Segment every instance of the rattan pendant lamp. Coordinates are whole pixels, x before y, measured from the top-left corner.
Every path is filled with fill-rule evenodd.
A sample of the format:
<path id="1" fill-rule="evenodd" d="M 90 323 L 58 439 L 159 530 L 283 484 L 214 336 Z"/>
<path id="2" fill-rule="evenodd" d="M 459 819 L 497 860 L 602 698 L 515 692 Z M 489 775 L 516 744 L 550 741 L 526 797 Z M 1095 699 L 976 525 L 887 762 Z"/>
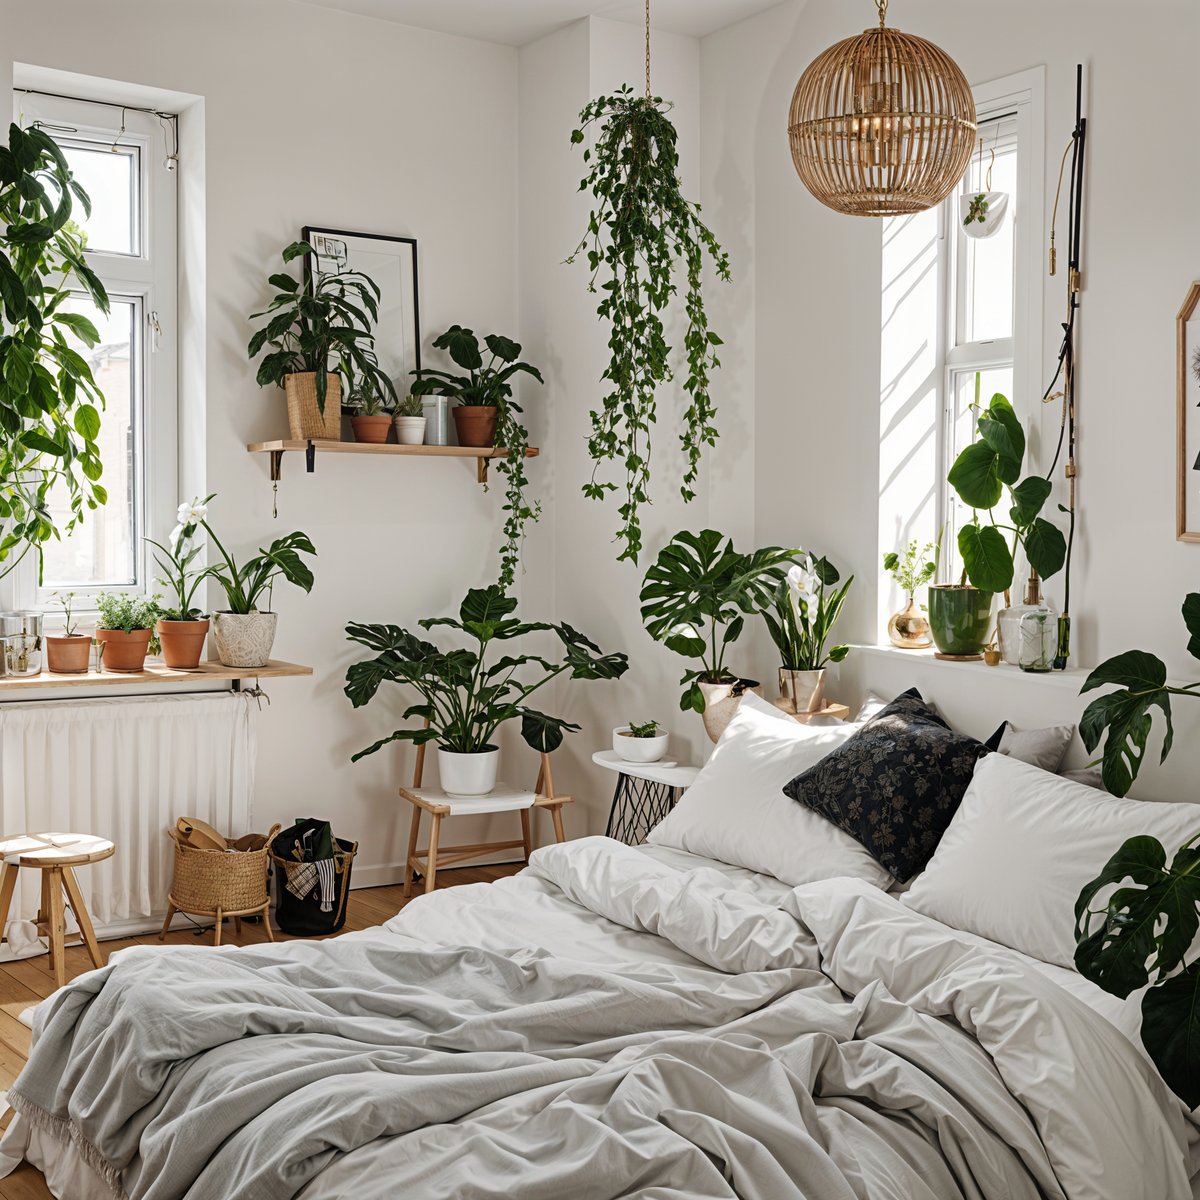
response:
<path id="1" fill-rule="evenodd" d="M 876 0 L 880 26 L 841 42 L 819 55 L 800 77 L 791 102 L 788 131 L 794 165 L 806 187 L 820 202 L 841 213 L 859 216 L 909 215 L 936 206 L 954 190 L 969 164 L 976 140 L 976 111 L 970 87 L 958 66 L 940 48 L 924 39 L 885 27 L 888 0 Z"/>

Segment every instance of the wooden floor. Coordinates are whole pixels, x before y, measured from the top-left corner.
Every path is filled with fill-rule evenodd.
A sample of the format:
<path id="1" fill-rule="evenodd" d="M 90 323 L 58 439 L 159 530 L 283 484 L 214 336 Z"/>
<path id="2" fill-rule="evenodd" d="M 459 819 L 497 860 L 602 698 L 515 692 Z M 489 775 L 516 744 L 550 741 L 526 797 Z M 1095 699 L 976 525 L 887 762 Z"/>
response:
<path id="1" fill-rule="evenodd" d="M 19 1013 L 54 992 L 54 984 L 45 956 L 0 964 L 0 1088 L 8 1088 L 24 1065 L 30 1044 L 30 1030 L 18 1020 Z M 395 915 L 405 904 L 400 885 L 351 890 L 343 933 L 380 924 Z M 7 1178 L 0 1180 L 0 1200 L 53 1200 L 40 1172 L 25 1164 Z M 446 869 L 437 873 L 438 889 L 468 883 L 489 882 L 516 873 L 524 864 Z M 267 940 L 261 926 L 242 923 L 242 936 L 235 940 L 231 921 L 226 923 L 222 941 L 232 944 L 255 944 Z M 181 929 L 171 932 L 166 940 L 169 945 L 212 944 L 211 924 L 202 932 Z M 72 978 L 91 969 L 84 948 L 74 946 L 66 951 L 68 978 Z M 106 954 L 131 945 L 159 945 L 155 934 L 103 943 Z M 277 930 L 276 938 L 288 938 Z"/>

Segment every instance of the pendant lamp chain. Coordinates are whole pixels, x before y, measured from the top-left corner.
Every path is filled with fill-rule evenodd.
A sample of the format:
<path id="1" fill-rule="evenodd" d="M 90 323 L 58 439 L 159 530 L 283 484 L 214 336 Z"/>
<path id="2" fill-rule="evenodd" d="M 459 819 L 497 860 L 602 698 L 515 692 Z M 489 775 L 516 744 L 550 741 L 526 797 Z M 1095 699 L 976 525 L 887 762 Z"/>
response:
<path id="1" fill-rule="evenodd" d="M 651 100 L 651 35 L 650 12 L 650 0 L 645 0 L 645 94 L 647 101 Z M 887 0 L 883 0 L 885 7 Z"/>

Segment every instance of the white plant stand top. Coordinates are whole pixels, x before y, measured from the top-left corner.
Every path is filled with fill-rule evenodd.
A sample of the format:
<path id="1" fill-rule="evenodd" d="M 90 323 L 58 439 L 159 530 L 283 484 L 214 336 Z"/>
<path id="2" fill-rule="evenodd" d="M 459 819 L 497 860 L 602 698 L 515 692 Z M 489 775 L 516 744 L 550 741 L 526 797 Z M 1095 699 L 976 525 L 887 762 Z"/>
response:
<path id="1" fill-rule="evenodd" d="M 497 783 L 488 794 L 477 796 L 464 796 L 447 793 L 437 788 L 404 789 L 411 794 L 419 797 L 428 811 L 441 810 L 443 815 L 482 815 L 527 809 L 533 806 L 538 799 L 537 793 L 531 790 L 520 790 L 503 783 Z"/>
<path id="2" fill-rule="evenodd" d="M 655 763 L 643 764 L 626 761 L 613 750 L 602 750 L 594 753 L 592 757 L 596 765 L 634 778 L 647 780 L 668 787 L 682 789 L 691 786 L 699 772 L 699 767 L 679 763 L 670 759 Z"/>

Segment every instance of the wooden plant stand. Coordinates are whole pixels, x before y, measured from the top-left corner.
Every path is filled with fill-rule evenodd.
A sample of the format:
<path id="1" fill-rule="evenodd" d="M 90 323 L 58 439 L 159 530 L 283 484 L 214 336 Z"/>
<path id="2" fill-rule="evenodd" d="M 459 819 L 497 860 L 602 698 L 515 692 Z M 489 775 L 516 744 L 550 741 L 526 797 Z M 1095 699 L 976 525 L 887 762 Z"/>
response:
<path id="1" fill-rule="evenodd" d="M 399 788 L 400 797 L 413 806 L 404 878 L 404 897 L 411 897 L 415 876 L 424 876 L 426 894 L 434 890 L 438 870 L 498 851 L 521 848 L 527 863 L 532 849 L 531 810 L 546 810 L 551 817 L 556 840 L 560 843 L 566 841 L 561 812 L 563 805 L 574 802 L 572 796 L 555 796 L 549 754 L 541 753 L 541 765 L 532 794 L 515 792 L 500 785 L 490 794 L 478 797 L 459 797 L 422 787 L 425 745 L 417 748 L 412 788 Z M 467 845 L 443 846 L 440 839 L 442 822 L 446 817 L 489 814 L 510 811 L 520 812 L 522 837 L 518 840 L 476 843 Z M 422 813 L 428 813 L 431 821 L 427 847 L 423 852 L 417 849 Z"/>

